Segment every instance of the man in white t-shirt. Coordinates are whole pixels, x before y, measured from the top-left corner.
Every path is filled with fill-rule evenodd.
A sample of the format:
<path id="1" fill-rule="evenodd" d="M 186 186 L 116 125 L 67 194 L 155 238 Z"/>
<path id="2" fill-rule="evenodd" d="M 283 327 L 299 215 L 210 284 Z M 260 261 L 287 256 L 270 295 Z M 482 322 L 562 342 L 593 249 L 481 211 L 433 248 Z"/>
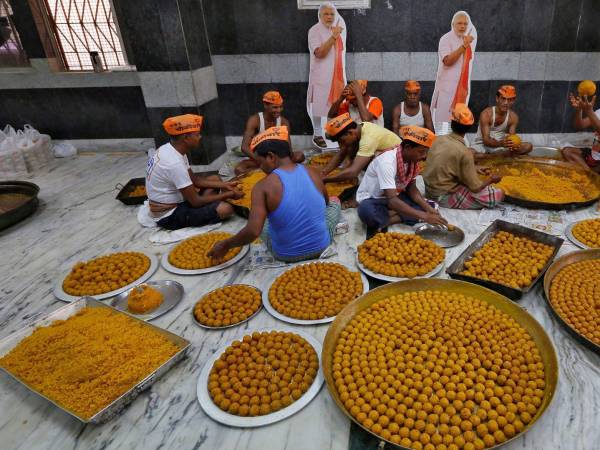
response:
<path id="1" fill-rule="evenodd" d="M 564 158 L 568 161 L 579 165 L 587 170 L 591 170 L 600 174 L 600 109 L 593 111 L 596 95 L 590 99 L 586 96 L 581 97 L 570 94 L 570 101 L 575 110 L 573 121 L 573 127 L 577 130 L 593 129 L 595 133 L 595 138 L 591 147 L 584 148 L 568 147 L 561 149 Z"/>
<path id="2" fill-rule="evenodd" d="M 419 172 L 418 162 L 426 160 L 427 152 L 435 139 L 435 133 L 425 128 L 410 125 L 400 129 L 402 143 L 376 156 L 367 169 L 357 192 L 356 197 L 359 203 L 358 210 L 359 217 L 369 228 L 379 231 L 390 225 L 402 222 L 408 225 L 412 225 L 420 221 L 436 224 L 447 224 L 446 220 L 425 199 L 416 186 L 415 179 Z"/>
<path id="3" fill-rule="evenodd" d="M 202 177 L 193 173 L 190 168 L 187 153 L 198 147 L 201 139 L 200 132 L 203 120 L 202 116 L 187 114 L 166 119 L 162 125 L 171 138 L 170 142 L 158 148 L 148 162 L 146 176 L 146 187 L 149 203 L 149 216 L 160 226 L 170 230 L 174 230 L 186 227 L 199 226 L 218 222 L 232 215 L 234 211 L 231 205 L 222 201 L 231 198 L 241 198 L 243 194 L 236 189 L 236 184 L 223 182 L 216 176 Z"/>

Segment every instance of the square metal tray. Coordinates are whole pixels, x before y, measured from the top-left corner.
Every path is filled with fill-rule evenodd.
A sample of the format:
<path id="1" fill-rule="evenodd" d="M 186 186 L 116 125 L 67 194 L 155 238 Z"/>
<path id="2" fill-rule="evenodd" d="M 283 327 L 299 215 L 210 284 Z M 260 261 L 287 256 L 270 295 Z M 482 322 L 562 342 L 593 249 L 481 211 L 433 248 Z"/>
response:
<path id="1" fill-rule="evenodd" d="M 448 267 L 446 271 L 451 278 L 466 281 L 486 287 L 502 294 L 513 300 L 521 299 L 522 295 L 530 291 L 540 278 L 542 278 L 545 272 L 552 263 L 564 241 L 563 239 L 535 230 L 516 224 L 500 220 L 495 220 L 483 233 L 474 240 L 452 264 Z M 485 245 L 498 231 L 506 231 L 521 237 L 525 237 L 537 242 L 552 246 L 554 250 L 551 256 L 545 264 L 543 268 L 530 285 L 522 289 L 518 289 L 488 280 L 484 280 L 473 277 L 460 274 L 464 267 L 464 263 L 471 258 L 474 253 Z"/>
<path id="2" fill-rule="evenodd" d="M 130 319 L 138 322 L 143 326 L 150 328 L 163 336 L 178 347 L 179 351 L 155 370 L 115 400 L 89 418 L 82 418 L 75 413 L 42 394 L 23 380 L 3 368 L 0 369 L 31 391 L 44 398 L 65 412 L 85 423 L 99 424 L 107 422 L 116 416 L 144 390 L 148 388 L 176 363 L 185 357 L 190 347 L 189 341 L 168 331 L 126 314 L 101 302 L 89 297 L 84 297 L 71 303 L 28 325 L 0 341 L 0 357 L 4 356 L 20 343 L 24 338 L 32 334 L 36 328 L 47 326 L 58 320 L 65 320 L 72 316 L 85 307 L 96 308 L 108 308 L 119 314 L 125 315 Z"/>
<path id="3" fill-rule="evenodd" d="M 146 195 L 140 196 L 130 196 L 129 193 L 136 187 L 140 185 L 145 185 L 145 177 L 139 178 L 131 178 L 123 187 L 121 184 L 117 184 L 115 187 L 120 190 L 116 197 L 116 199 L 120 201 L 126 205 L 136 205 L 143 204 L 147 197 Z"/>

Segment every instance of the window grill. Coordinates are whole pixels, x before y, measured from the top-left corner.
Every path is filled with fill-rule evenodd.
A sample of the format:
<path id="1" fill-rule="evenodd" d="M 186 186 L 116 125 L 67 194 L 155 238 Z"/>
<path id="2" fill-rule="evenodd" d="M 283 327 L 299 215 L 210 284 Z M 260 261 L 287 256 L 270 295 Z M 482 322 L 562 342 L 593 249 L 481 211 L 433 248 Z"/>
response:
<path id="1" fill-rule="evenodd" d="M 126 56 L 124 52 L 110 0 L 43 0 L 63 59 L 63 63 L 66 69 L 72 71 L 94 70 L 89 52 L 97 52 L 105 70 L 127 65 Z"/>
<path id="2" fill-rule="evenodd" d="M 0 67 L 28 66 L 29 62 L 21 43 L 19 36 L 12 19 L 13 11 L 8 0 L 0 0 Z"/>

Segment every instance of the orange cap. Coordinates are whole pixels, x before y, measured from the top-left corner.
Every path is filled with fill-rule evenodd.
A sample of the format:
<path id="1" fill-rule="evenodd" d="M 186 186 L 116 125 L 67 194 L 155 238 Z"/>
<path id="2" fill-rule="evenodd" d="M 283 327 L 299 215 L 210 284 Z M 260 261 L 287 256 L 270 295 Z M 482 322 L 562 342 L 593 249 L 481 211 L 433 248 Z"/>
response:
<path id="1" fill-rule="evenodd" d="M 452 112 L 452 119 L 458 122 L 463 125 L 472 125 L 474 122 L 474 117 L 472 113 L 465 103 L 457 103 L 454 108 Z"/>
<path id="2" fill-rule="evenodd" d="M 511 99 L 516 98 L 516 89 L 514 86 L 510 85 L 504 85 L 500 87 L 498 91 L 500 95 L 506 98 Z"/>
<path id="3" fill-rule="evenodd" d="M 421 90 L 421 86 L 419 82 L 415 80 L 407 80 L 404 87 L 407 92 L 418 92 Z"/>
<path id="4" fill-rule="evenodd" d="M 428 129 L 412 125 L 401 127 L 400 132 L 401 138 L 404 140 L 409 140 L 417 144 L 430 148 L 436 138 L 436 136 L 433 132 Z"/>
<path id="5" fill-rule="evenodd" d="M 191 114 L 186 114 L 167 118 L 163 123 L 163 128 L 169 135 L 173 136 L 193 132 L 200 131 L 203 123 L 203 116 Z"/>
<path id="6" fill-rule="evenodd" d="M 355 80 L 359 85 L 364 94 L 365 92 L 366 94 L 368 84 L 368 80 Z M 350 100 L 354 100 L 356 98 L 354 94 L 348 86 L 346 88 L 348 93 L 346 95 L 346 99 Z"/>
<path id="7" fill-rule="evenodd" d="M 282 105 L 283 103 L 283 98 L 279 92 L 277 91 L 269 91 L 264 94 L 262 100 L 264 103 L 268 103 L 276 105 Z"/>
<path id="8" fill-rule="evenodd" d="M 368 84 L 368 80 L 356 80 L 361 87 L 363 91 L 366 91 L 367 89 Z"/>
<path id="9" fill-rule="evenodd" d="M 353 122 L 353 121 L 349 113 L 345 113 L 334 118 L 328 121 L 325 127 L 325 131 L 327 135 L 331 136 L 335 136 L 338 134 L 350 124 Z"/>
<path id="10" fill-rule="evenodd" d="M 250 144 L 250 150 L 253 151 L 260 144 L 265 141 L 270 140 L 275 140 L 288 141 L 289 136 L 289 132 L 287 126 L 280 126 L 278 127 L 272 127 L 256 135 L 252 140 Z"/>

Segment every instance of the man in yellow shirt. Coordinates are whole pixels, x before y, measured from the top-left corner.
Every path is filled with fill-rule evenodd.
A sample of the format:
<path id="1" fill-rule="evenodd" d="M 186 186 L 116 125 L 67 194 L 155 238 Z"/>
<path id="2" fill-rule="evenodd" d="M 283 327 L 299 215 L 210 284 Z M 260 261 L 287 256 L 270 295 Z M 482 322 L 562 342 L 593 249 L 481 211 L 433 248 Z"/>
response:
<path id="1" fill-rule="evenodd" d="M 330 120 L 325 127 L 327 138 L 340 144 L 340 151 L 333 157 L 331 162 L 323 169 L 324 183 L 351 180 L 357 177 L 361 170 L 365 169 L 377 152 L 394 147 L 402 142 L 399 136 L 387 129 L 369 122 L 358 124 L 347 113 Z M 325 176 L 337 167 L 348 157 L 349 165 L 335 176 Z"/>

